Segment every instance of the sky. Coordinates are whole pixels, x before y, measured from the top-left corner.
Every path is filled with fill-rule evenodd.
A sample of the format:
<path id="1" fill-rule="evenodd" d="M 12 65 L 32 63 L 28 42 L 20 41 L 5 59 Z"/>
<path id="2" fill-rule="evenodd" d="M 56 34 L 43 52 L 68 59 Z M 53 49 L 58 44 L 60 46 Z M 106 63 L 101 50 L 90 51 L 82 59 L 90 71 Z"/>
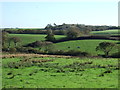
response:
<path id="1" fill-rule="evenodd" d="M 9 1 L 0 2 L 0 28 L 17 28 L 15 27 L 22 28 L 44 28 L 47 24 L 51 24 L 55 23 L 58 25 L 65 23 L 68 24 L 77 24 L 94 25 L 108 25 L 117 26 L 118 24 L 118 1 L 114 0 L 100 0 L 102 1 L 96 0 L 89 1 L 91 0 L 79 0 L 81 1 L 75 0 L 71 1 L 65 0 L 59 1 L 51 0 L 53 1 L 47 0 L 43 1 L 35 2 L 31 1 L 27 2 L 22 1 L 16 2 L 12 1 L 8 2 Z"/>

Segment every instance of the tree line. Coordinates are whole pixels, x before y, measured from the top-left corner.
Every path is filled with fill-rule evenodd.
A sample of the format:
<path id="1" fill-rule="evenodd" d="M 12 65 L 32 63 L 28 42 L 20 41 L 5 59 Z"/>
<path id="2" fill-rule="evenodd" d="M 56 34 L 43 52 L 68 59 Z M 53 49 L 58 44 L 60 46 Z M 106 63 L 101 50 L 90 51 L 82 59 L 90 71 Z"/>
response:
<path id="1" fill-rule="evenodd" d="M 85 33 L 87 33 L 91 31 L 100 31 L 114 29 L 120 29 L 120 27 L 114 26 L 94 26 L 90 25 L 78 24 L 67 24 L 63 23 L 62 25 L 56 25 L 54 22 L 54 25 L 48 24 L 45 28 L 41 29 L 26 29 L 16 28 L 18 29 L 14 28 L 4 28 L 3 31 L 5 31 L 9 33 L 18 34 L 47 34 L 47 30 L 52 30 L 53 31 L 55 35 L 64 35 L 67 31 L 69 29 L 72 27 L 78 28 L 80 32 L 81 31 Z"/>

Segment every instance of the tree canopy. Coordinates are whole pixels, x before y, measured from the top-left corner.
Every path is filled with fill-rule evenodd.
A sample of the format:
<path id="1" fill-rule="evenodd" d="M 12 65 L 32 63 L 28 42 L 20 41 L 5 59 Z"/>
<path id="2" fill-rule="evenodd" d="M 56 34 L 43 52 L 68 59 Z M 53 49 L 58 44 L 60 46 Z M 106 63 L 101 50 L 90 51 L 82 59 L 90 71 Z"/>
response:
<path id="1" fill-rule="evenodd" d="M 76 38 L 82 34 L 79 29 L 80 28 L 74 27 L 70 27 L 67 32 L 66 34 L 67 38 L 73 39 L 71 38 Z"/>
<path id="2" fill-rule="evenodd" d="M 115 45 L 114 43 L 108 42 L 103 42 L 99 43 L 100 44 L 96 47 L 96 51 L 98 51 L 99 50 L 104 52 L 106 57 L 110 54 L 109 53 Z"/>

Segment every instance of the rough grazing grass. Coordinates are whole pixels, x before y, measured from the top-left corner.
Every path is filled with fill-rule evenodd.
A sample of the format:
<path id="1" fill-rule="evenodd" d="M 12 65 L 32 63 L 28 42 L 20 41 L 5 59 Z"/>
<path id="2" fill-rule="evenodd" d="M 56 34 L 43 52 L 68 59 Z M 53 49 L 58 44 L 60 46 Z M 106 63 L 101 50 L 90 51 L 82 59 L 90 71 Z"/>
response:
<path id="1" fill-rule="evenodd" d="M 5 88 L 117 88 L 118 86 L 118 70 L 116 69 L 118 66 L 118 59 L 108 58 L 85 58 L 52 58 L 48 57 L 44 58 L 31 58 L 33 59 L 40 60 L 40 59 L 44 60 L 48 60 L 51 59 L 55 61 L 50 62 L 46 62 L 42 63 L 42 66 L 38 65 L 41 63 L 37 63 L 37 65 L 28 67 L 24 67 L 16 69 L 14 68 L 8 68 L 10 67 L 5 68 L 4 65 L 10 62 L 16 62 L 22 59 L 22 57 L 20 58 L 9 58 L 3 59 L 3 68 L 2 73 L 3 71 L 2 83 L 2 87 Z M 82 64 L 88 62 L 93 62 L 88 64 Z M 107 66 L 110 65 L 112 66 Z M 106 72 L 109 71 L 111 72 Z M 66 67 L 67 66 L 69 67 Z"/>
<path id="2" fill-rule="evenodd" d="M 95 49 L 96 47 L 97 46 L 98 46 L 100 42 L 105 42 L 103 41 L 110 42 L 116 42 L 118 41 L 110 40 L 74 40 L 72 41 L 68 41 L 54 44 L 56 45 L 54 46 L 56 46 L 58 50 L 78 50 L 88 52 L 92 54 L 94 54 L 101 53 L 99 54 L 103 53 L 99 51 L 97 53 Z M 113 48 L 112 52 L 115 52 L 119 50 L 117 48 Z M 79 46 L 81 48 L 76 48 Z M 71 48 L 68 48 L 69 47 Z"/>
<path id="3" fill-rule="evenodd" d="M 120 31 L 116 29 L 112 29 L 114 30 L 110 30 L 98 31 L 92 31 L 91 34 L 96 35 L 116 35 L 120 34 Z"/>

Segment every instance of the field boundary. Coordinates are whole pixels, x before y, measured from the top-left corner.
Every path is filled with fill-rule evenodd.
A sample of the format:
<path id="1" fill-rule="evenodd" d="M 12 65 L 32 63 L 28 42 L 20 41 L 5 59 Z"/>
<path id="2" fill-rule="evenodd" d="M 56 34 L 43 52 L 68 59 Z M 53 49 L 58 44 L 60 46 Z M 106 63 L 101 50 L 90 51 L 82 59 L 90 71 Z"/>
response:
<path id="1" fill-rule="evenodd" d="M 102 40 L 115 40 L 116 41 L 120 39 L 120 36 L 115 36 L 117 37 L 112 36 L 114 37 L 104 36 L 97 36 L 93 35 L 95 36 L 83 36 L 76 38 L 71 39 L 67 38 L 63 38 L 52 43 L 57 43 L 62 42 L 76 40 L 90 40 L 88 39 L 97 40 L 95 39 L 99 40 L 101 39 Z"/>

